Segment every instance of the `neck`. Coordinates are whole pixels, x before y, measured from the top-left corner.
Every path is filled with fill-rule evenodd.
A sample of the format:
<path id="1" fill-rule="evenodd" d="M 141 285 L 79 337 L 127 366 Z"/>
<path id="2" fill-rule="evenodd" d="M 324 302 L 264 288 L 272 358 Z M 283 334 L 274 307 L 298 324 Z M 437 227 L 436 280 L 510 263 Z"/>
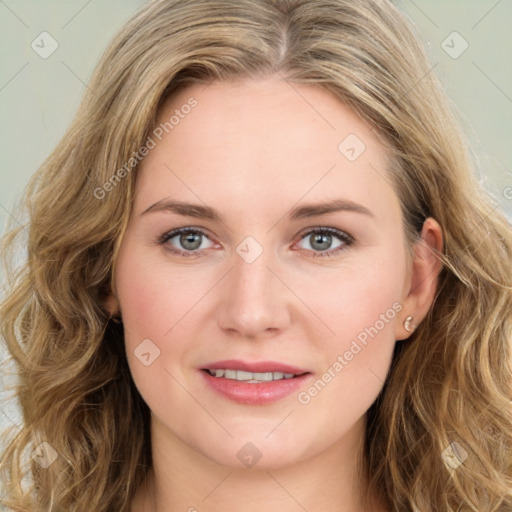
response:
<path id="1" fill-rule="evenodd" d="M 367 485 L 359 475 L 357 462 L 361 456 L 364 420 L 357 424 L 338 442 L 315 456 L 284 467 L 254 467 L 250 469 L 242 469 L 221 465 L 194 450 L 173 435 L 153 418 L 151 428 L 152 434 L 153 467 L 145 484 L 139 490 L 132 507 L 132 512 L 161 512 L 165 511 L 216 512 L 227 510 L 243 510 L 247 512 L 294 510 L 321 510 L 325 512 L 388 512 L 387 508 L 371 496 L 365 505 L 364 500 Z"/>

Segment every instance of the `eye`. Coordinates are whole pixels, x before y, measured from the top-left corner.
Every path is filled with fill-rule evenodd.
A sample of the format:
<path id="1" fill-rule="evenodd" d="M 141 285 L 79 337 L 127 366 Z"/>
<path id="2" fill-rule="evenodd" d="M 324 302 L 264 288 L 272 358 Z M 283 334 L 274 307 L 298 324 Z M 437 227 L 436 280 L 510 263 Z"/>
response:
<path id="1" fill-rule="evenodd" d="M 204 240 L 209 240 L 209 239 L 205 232 L 196 228 L 186 227 L 173 230 L 161 236 L 158 240 L 158 244 L 165 246 L 166 250 L 179 255 L 187 257 L 193 256 L 192 257 L 201 255 L 206 249 L 212 247 L 202 247 Z M 174 243 L 171 242 L 175 239 Z"/>
<path id="2" fill-rule="evenodd" d="M 157 240 L 158 244 L 164 246 L 169 251 L 180 256 L 191 257 L 201 256 L 205 251 L 214 246 L 206 233 L 198 228 L 186 227 L 173 230 L 164 234 Z M 313 252 L 313 257 L 329 257 L 344 250 L 354 243 L 354 239 L 348 234 L 335 228 L 317 227 L 307 231 L 301 235 L 301 240 L 307 241 L 310 247 L 301 248 Z M 213 245 L 205 246 L 203 245 L 206 240 L 210 241 Z"/>
<path id="3" fill-rule="evenodd" d="M 353 244 L 354 240 L 349 234 L 334 228 L 318 227 L 301 234 L 301 240 L 307 241 L 310 247 L 305 249 L 314 251 L 313 257 L 329 257 L 344 250 Z M 338 244 L 333 246 L 333 242 L 338 239 Z"/>

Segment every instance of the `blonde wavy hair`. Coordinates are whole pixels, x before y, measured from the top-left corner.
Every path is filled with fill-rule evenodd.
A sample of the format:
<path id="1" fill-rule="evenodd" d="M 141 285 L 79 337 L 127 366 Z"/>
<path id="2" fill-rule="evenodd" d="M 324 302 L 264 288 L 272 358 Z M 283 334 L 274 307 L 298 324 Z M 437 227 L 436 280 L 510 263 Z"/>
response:
<path id="1" fill-rule="evenodd" d="M 510 227 L 475 179 L 475 164 L 453 109 L 433 71 L 416 31 L 389 0 L 166 0 L 147 3 L 124 25 L 103 54 L 70 128 L 28 184 L 22 207 L 29 214 L 26 226 L 11 229 L 2 239 L 10 286 L 1 308 L 1 332 L 20 377 L 16 389 L 24 424 L 9 439 L 1 461 L 5 491 L 4 505 L 15 511 L 86 512 L 129 511 L 132 497 L 151 467 L 149 410 L 133 384 L 126 359 L 122 326 L 111 321 L 103 303 L 111 288 L 117 252 L 130 214 L 137 166 L 112 183 L 112 176 L 145 144 L 164 99 L 192 83 L 246 77 L 255 79 L 277 73 L 291 83 L 321 84 L 363 117 L 389 146 L 392 156 L 388 171 L 401 202 L 408 243 L 417 242 L 424 219 L 432 216 L 443 228 L 444 244 L 437 296 L 428 315 L 408 341 L 397 343 L 390 371 L 381 394 L 369 410 L 362 468 L 373 490 L 395 511 L 428 512 L 510 512 L 512 508 L 512 424 L 511 397 L 512 239 Z M 44 470 L 28 455 L 44 439 L 60 456 Z M 442 456 L 450 446 L 461 446 L 469 455 L 457 469 L 451 469 Z M 17 239 L 24 232 L 27 257 L 21 266 L 10 265 Z M 109 181 L 112 185 L 100 200 L 96 191 Z"/>

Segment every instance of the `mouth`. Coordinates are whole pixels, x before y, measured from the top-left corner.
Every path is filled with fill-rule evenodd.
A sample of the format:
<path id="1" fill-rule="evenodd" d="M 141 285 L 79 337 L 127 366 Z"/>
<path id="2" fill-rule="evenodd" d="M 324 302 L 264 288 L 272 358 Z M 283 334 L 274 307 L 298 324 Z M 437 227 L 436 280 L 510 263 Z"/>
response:
<path id="1" fill-rule="evenodd" d="M 282 363 L 269 361 L 263 362 L 247 362 L 236 360 L 209 363 L 200 369 L 209 388 L 223 397 L 235 402 L 250 405 L 262 405 L 271 403 L 281 399 L 298 390 L 312 375 L 310 371 Z"/>

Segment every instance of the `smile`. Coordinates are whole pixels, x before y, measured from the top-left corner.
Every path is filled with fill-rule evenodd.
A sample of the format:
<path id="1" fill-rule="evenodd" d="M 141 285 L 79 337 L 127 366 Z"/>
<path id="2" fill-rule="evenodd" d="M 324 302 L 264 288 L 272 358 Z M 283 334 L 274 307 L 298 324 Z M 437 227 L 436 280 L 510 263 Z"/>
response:
<path id="1" fill-rule="evenodd" d="M 274 361 L 267 361 L 253 362 L 238 360 L 223 360 L 225 361 L 210 362 L 200 369 L 207 387 L 217 395 L 232 402 L 248 405 L 262 405 L 274 403 L 288 396 L 293 395 L 309 381 L 313 378 L 312 373 L 306 369 Z"/>

